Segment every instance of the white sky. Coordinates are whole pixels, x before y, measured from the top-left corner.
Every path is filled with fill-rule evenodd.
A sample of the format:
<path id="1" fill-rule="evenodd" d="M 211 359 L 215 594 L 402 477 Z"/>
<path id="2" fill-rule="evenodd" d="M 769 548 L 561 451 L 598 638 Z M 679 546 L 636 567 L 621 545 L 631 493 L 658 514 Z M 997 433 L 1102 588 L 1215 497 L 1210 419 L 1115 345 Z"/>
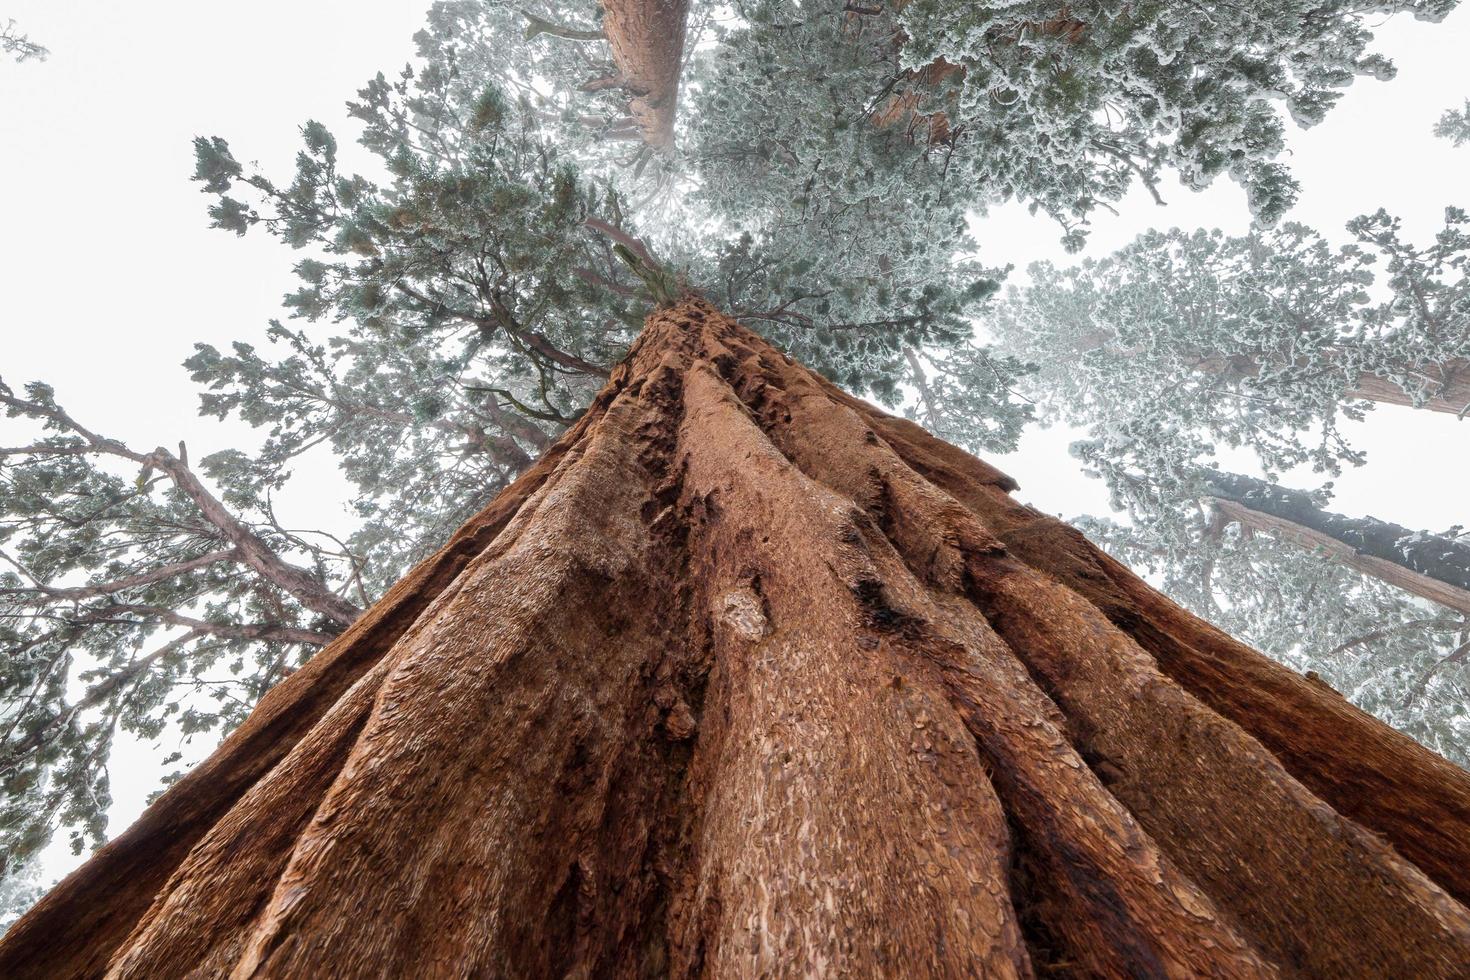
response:
<path id="1" fill-rule="evenodd" d="M 269 173 L 289 173 L 302 120 L 318 118 L 349 139 L 343 104 L 368 77 L 407 61 L 428 0 L 257 0 L 247 9 L 195 0 L 0 0 L 0 14 L 52 50 L 48 62 L 0 65 L 0 374 L 12 385 L 44 378 L 78 420 L 141 449 L 187 440 L 192 458 L 253 441 L 248 429 L 196 417 L 197 390 L 179 364 L 198 342 L 257 341 L 292 283 L 290 252 L 261 233 L 241 239 L 206 227 L 206 199 L 190 181 L 194 135 L 224 135 L 241 160 L 259 160 Z M 1462 8 L 1438 26 L 1395 17 L 1378 29 L 1379 50 L 1396 60 L 1400 76 L 1389 84 L 1359 79 L 1321 127 L 1289 133 L 1289 163 L 1304 189 L 1291 215 L 1341 243 L 1346 220 L 1382 206 L 1401 217 L 1410 240 L 1424 241 L 1438 229 L 1446 204 L 1470 207 L 1470 147 L 1454 148 L 1430 134 L 1435 119 L 1470 96 L 1470 9 Z M 1338 479 L 1335 509 L 1433 530 L 1470 521 L 1470 422 L 1386 405 L 1346 431 L 1370 462 Z M 1202 195 L 1165 185 L 1166 208 L 1156 207 L 1141 189 L 1119 207 L 1120 216 L 1098 215 L 1086 255 L 1105 255 L 1150 226 L 1219 227 L 1234 235 L 1245 232 L 1250 218 L 1240 189 L 1224 180 Z M 1073 432 L 1032 430 L 1017 453 L 995 461 L 1021 482 L 1020 498 L 1062 516 L 1108 511 L 1101 484 L 1082 478 L 1066 449 Z M 985 261 L 1018 267 L 1040 258 L 1065 262 L 1053 223 L 1009 206 L 974 224 Z M 344 527 L 342 486 L 326 466 L 299 474 L 279 513 L 293 526 Z M 137 745 L 114 763 L 113 833 L 135 817 L 156 780 L 151 748 Z M 46 877 L 67 871 L 73 862 L 53 848 Z"/>

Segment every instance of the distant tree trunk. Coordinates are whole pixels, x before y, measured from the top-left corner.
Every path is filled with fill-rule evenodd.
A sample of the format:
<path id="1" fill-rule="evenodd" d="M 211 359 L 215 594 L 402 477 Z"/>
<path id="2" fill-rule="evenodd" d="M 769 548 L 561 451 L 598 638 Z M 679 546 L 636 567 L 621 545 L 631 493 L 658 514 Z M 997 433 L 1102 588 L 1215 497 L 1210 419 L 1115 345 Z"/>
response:
<path id="1" fill-rule="evenodd" d="M 1308 494 L 1240 474 L 1209 471 L 1205 480 L 1207 491 L 1213 495 L 1215 506 L 1226 518 L 1251 529 L 1275 533 L 1357 571 L 1466 614 L 1470 614 L 1470 541 L 1421 532 L 1370 517 L 1353 518 L 1319 509 Z"/>
<path id="2" fill-rule="evenodd" d="M 657 149 L 672 148 L 689 0 L 602 0 L 604 15 L 603 28 L 620 76 L 620 85 L 630 93 L 629 114 L 644 142 Z"/>
<path id="3" fill-rule="evenodd" d="M 900 90 L 888 97 L 870 115 L 871 122 L 880 128 L 902 128 L 909 139 L 917 142 L 920 134 L 929 146 L 948 144 L 957 138 L 958 131 L 952 128 L 948 112 L 942 110 L 926 113 L 918 112 L 921 91 L 935 89 L 948 80 L 964 78 L 965 69 L 940 58 L 920 68 L 904 70 L 893 84 Z M 1035 36 L 1063 37 L 1070 43 L 1076 43 L 1086 34 L 1088 23 L 1071 18 L 1069 9 L 1063 6 L 1060 16 L 1043 21 L 1020 21 L 1013 35 L 996 38 L 993 42 L 1003 46 L 1013 44 L 1028 34 Z M 860 23 L 862 17 L 884 13 L 882 5 L 866 6 L 848 0 L 843 9 L 848 24 Z M 905 39 L 901 33 L 893 41 L 900 46 Z M 902 0 L 894 9 L 901 9 L 908 0 Z"/>
<path id="4" fill-rule="evenodd" d="M 1449 413 L 1464 416 L 1470 408 L 1470 361 L 1456 359 L 1426 369 L 1427 375 L 1424 379 L 1429 396 L 1420 408 L 1432 411 Z M 1390 380 L 1373 375 L 1362 375 L 1351 396 L 1382 403 L 1413 407 L 1413 401 L 1401 387 Z"/>
<path id="5" fill-rule="evenodd" d="M 1425 387 L 1426 399 L 1417 407 L 1424 410 L 1462 415 L 1470 408 L 1470 363 L 1462 359 L 1455 359 L 1443 364 L 1416 371 Z M 1362 374 L 1357 377 L 1355 385 L 1344 394 L 1350 398 L 1415 408 L 1413 399 L 1400 385 L 1387 378 L 1371 374 Z M 1260 364 L 1250 357 L 1237 356 L 1233 357 L 1202 357 L 1194 366 L 1195 370 L 1216 374 L 1232 379 L 1255 377 L 1260 374 Z"/>
<path id="6" fill-rule="evenodd" d="M 1470 774 L 1179 609 L 1064 525 L 1012 501 L 1010 479 L 975 458 L 843 393 L 698 299 L 657 313 L 586 414 L 534 467 L 311 662 L 271 692 L 222 747 L 39 904 L 0 943 L 3 977 L 712 976 L 1464 976 L 1470 937 Z"/>

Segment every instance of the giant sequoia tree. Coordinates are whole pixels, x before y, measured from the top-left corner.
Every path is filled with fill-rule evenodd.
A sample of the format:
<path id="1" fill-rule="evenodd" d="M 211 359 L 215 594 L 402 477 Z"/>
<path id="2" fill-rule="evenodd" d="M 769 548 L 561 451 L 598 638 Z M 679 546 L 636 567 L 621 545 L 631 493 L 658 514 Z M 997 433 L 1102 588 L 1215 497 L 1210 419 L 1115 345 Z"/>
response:
<path id="1" fill-rule="evenodd" d="M 1201 464 L 1220 446 L 1248 448 L 1271 473 L 1305 462 L 1328 472 L 1361 459 L 1339 430 L 1341 419 L 1360 419 L 1378 403 L 1462 415 L 1470 408 L 1470 279 L 1465 273 L 1470 244 L 1465 211 L 1447 207 L 1444 228 L 1425 246 L 1403 241 L 1398 220 L 1380 211 L 1349 222 L 1353 243 L 1335 249 L 1317 232 L 1298 223 L 1234 238 L 1215 231 L 1150 231 L 1113 255 L 1064 268 L 1038 262 L 1025 289 L 1013 289 L 989 319 L 1005 350 L 1043 366 L 1035 390 L 1058 415 L 1088 430 L 1092 442 L 1083 455 L 1103 473 L 1133 465 L 1155 476 Z"/>
<path id="2" fill-rule="evenodd" d="M 806 974 L 1015 975 L 1457 975 L 1469 955 L 1470 775 L 1175 607 L 1068 528 L 1009 500 L 1010 480 L 979 461 L 844 394 L 696 298 L 657 314 L 581 420 L 528 472 L 305 668 L 277 687 L 220 750 L 40 904 L 0 942 L 0 967 L 11 976 L 314 975 Z"/>
<path id="3" fill-rule="evenodd" d="M 975 445 L 1011 446 L 1026 415 L 1009 391 L 1024 365 L 971 342 L 968 321 L 996 287 L 958 223 L 985 174 L 1070 221 L 1169 165 L 1197 184 L 1229 170 L 1262 202 L 1283 201 L 1262 91 L 1284 91 L 1309 121 L 1354 70 L 1375 72 L 1359 7 L 1283 5 L 1274 19 L 1237 11 L 1215 24 L 1156 5 L 1027 6 L 1002 22 L 938 24 L 936 8 L 751 4 L 708 45 L 671 43 L 684 20 L 709 26 L 708 10 L 613 1 L 529 11 L 473 2 L 436 3 L 416 67 L 371 80 L 350 108 L 384 175 L 347 173 L 328 128 L 312 122 L 288 183 L 242 165 L 223 139 L 200 139 L 198 172 L 220 228 L 267 231 L 303 251 L 291 328 L 272 324 L 274 351 L 200 348 L 190 362 L 212 414 L 236 413 L 267 430 L 261 452 L 213 454 L 202 464 L 222 494 L 192 493 L 186 451 L 135 452 L 72 421 L 44 385 L 7 395 L 9 409 L 50 431 L 10 451 L 22 559 L 4 582 L 28 645 L 56 618 L 62 638 L 22 663 L 9 756 L 18 792 L 51 792 L 59 772 L 82 775 L 48 799 L 88 816 L 87 710 L 124 714 L 157 668 L 185 676 L 211 641 L 273 602 L 301 633 L 261 635 L 285 655 L 275 686 L 225 743 L 0 939 L 4 976 L 1047 974 L 1453 976 L 1469 955 L 1470 774 L 1173 605 L 1069 528 L 1011 500 L 1012 481 L 972 456 L 847 392 L 898 404 L 909 381 L 923 422 Z M 335 549 L 306 542 L 275 520 L 270 496 L 312 446 L 331 447 L 353 485 L 363 530 Z M 67 680 L 108 649 L 103 624 L 127 644 L 78 701 Z M 785 111 L 748 114 L 761 74 L 787 78 Z M 1067 130 L 1086 131 L 1080 156 L 1054 174 L 1035 168 Z M 690 64 L 687 132 L 676 115 L 680 57 Z M 798 84 L 824 58 L 834 85 Z M 74 469 L 92 493 L 57 493 Z M 186 633 L 148 652 L 161 624 Z M 1221 58 L 1227 41 L 1253 49 L 1250 60 Z M 51 824 L 22 824 L 32 848 Z M 72 745 L 68 771 L 45 749 Z M 130 484 L 106 459 L 142 468 Z"/>

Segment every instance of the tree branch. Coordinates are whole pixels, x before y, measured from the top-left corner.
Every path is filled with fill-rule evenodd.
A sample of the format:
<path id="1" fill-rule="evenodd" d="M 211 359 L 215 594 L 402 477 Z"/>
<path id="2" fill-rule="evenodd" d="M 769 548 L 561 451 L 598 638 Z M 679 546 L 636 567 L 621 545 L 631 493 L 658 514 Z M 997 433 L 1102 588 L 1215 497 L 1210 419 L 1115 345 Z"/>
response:
<path id="1" fill-rule="evenodd" d="M 147 671 L 154 664 L 200 636 L 198 631 L 191 632 L 169 641 L 158 649 L 139 660 L 134 661 L 88 690 L 85 695 L 67 709 L 56 713 L 42 725 L 32 731 L 17 743 L 5 747 L 4 755 L 0 757 L 0 773 L 9 772 L 18 764 L 23 756 L 43 747 L 53 739 L 58 729 L 80 713 L 100 704 L 128 683 Z"/>
<path id="2" fill-rule="evenodd" d="M 76 587 L 54 588 L 41 585 L 25 589 L 0 589 L 0 595 L 37 595 L 44 598 L 43 602 L 92 598 L 114 594 L 118 592 L 162 581 L 224 560 L 240 560 L 241 556 L 238 550 L 233 548 L 214 551 L 186 561 L 163 566 L 110 582 Z"/>
<path id="3" fill-rule="evenodd" d="M 262 539 L 243 524 L 203 484 L 183 461 L 161 446 L 148 455 L 135 452 L 119 441 L 106 438 L 84 427 L 58 406 L 29 401 L 15 397 L 9 388 L 0 383 L 0 402 L 26 415 L 49 420 L 83 438 L 96 452 L 113 455 L 139 464 L 144 468 L 140 481 L 155 469 L 164 472 L 179 490 L 193 502 L 203 517 L 233 545 L 243 563 L 314 611 L 343 626 L 350 625 L 362 610 L 333 593 L 304 569 L 284 561 Z"/>
<path id="4" fill-rule="evenodd" d="M 605 41 L 607 36 L 601 31 L 592 31 L 576 29 L 563 26 L 534 14 L 522 8 L 519 12 L 529 21 L 524 36 L 528 41 L 542 34 L 569 40 L 584 41 Z"/>

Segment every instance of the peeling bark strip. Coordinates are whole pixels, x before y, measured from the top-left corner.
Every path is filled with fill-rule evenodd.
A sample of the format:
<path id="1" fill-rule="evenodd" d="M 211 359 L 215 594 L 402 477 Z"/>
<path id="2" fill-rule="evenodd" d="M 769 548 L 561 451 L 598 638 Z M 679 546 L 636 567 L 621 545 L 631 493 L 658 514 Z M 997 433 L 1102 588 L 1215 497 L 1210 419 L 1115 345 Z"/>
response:
<path id="1" fill-rule="evenodd" d="M 1370 517 L 1353 518 L 1319 509 L 1308 494 L 1239 474 L 1211 471 L 1205 474 L 1206 489 L 1214 496 L 1214 506 L 1228 519 L 1249 528 L 1279 534 L 1302 547 L 1321 550 L 1327 557 L 1353 569 L 1466 614 L 1470 614 L 1470 541 L 1423 533 Z"/>
<path id="2" fill-rule="evenodd" d="M 593 976 L 966 976 L 1463 977 L 1470 947 L 1470 775 L 1175 607 L 1065 526 L 1011 500 L 1012 481 L 984 463 L 841 392 L 698 299 L 657 314 L 588 412 L 527 474 L 298 673 L 279 685 L 229 741 L 0 939 L 0 977 Z"/>
<path id="3" fill-rule="evenodd" d="M 604 30 L 624 89 L 630 93 L 629 114 L 646 144 L 657 149 L 672 148 L 689 0 L 602 0 Z"/>

